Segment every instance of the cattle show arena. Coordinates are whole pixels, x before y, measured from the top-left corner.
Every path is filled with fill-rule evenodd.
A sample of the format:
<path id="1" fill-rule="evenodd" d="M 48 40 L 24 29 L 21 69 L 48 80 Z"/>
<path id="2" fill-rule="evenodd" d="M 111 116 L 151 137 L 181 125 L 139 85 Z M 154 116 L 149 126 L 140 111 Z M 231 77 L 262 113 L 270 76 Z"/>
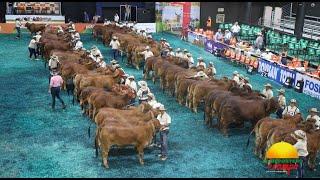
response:
<path id="1" fill-rule="evenodd" d="M 279 138 L 270 145 L 284 141 L 293 145 L 297 142 L 288 138 L 298 130 L 305 132 L 308 144 L 308 154 L 303 177 L 313 178 L 320 177 L 319 168 L 320 131 L 317 127 L 317 120 L 307 120 L 312 109 L 320 109 L 319 91 L 313 94 L 306 90 L 296 89 L 297 77 L 307 77 L 311 79 L 303 84 L 313 82 L 315 88 L 320 80 L 314 74 L 319 68 L 320 55 L 314 55 L 309 61 L 309 69 L 302 72 L 272 62 L 270 66 L 295 73 L 288 88 L 286 84 L 287 76 L 282 78 L 284 82 L 264 74 L 249 64 L 241 64 L 240 60 L 231 57 L 237 43 L 248 44 L 248 50 L 242 50 L 242 55 L 260 63 L 263 55 L 247 55 L 251 46 L 255 46 L 255 38 L 260 36 L 258 31 L 253 40 L 234 35 L 228 44 L 225 40 L 218 41 L 215 35 L 220 28 L 219 24 L 227 24 L 227 22 L 216 22 L 215 11 L 213 27 L 207 28 L 207 17 L 201 17 L 197 10 L 202 11 L 205 2 L 171 2 L 153 2 L 155 18 L 153 22 L 139 22 L 139 14 L 133 18 L 137 18 L 138 23 L 123 21 L 125 4 L 113 5 L 119 9 L 120 21 L 116 22 L 105 15 L 109 7 L 106 2 L 93 2 L 95 10 L 106 18 L 101 21 L 80 22 L 69 14 L 64 23 L 21 21 L 20 38 L 15 25 L 8 23 L 0 23 L 0 84 L 0 131 L 0 178 L 65 178 L 69 177 L 102 178 L 264 178 L 295 178 L 298 170 L 293 169 L 289 175 L 285 172 L 272 172 L 260 157 L 254 153 L 257 136 L 253 129 L 259 120 L 268 117 L 267 122 L 281 122 L 267 127 L 280 133 Z M 303 120 L 295 125 L 294 118 L 301 115 L 277 117 L 278 104 L 269 112 L 270 100 L 262 92 L 267 84 L 272 85 L 273 99 L 278 103 L 278 89 L 285 89 L 286 106 L 290 106 L 290 100 L 295 99 Z M 133 76 L 138 90 L 143 80 L 160 105 L 147 111 L 137 112 L 140 107 L 147 107 L 149 102 L 144 100 L 134 91 L 135 104 L 130 101 L 118 108 L 118 97 L 127 97 L 133 88 L 124 84 L 124 75 Z M 76 90 L 69 93 L 61 86 L 60 96 L 66 107 L 61 106 L 60 100 L 55 99 L 55 109 L 52 108 L 53 78 L 61 75 L 65 84 L 71 78 Z M 170 130 L 166 137 L 168 152 L 164 157 L 159 131 L 163 131 L 163 126 L 158 117 L 164 111 L 171 117 Z M 192 85 L 204 94 L 199 98 L 197 111 L 185 106 Z M 181 19 L 177 22 L 169 19 L 166 23 L 158 20 L 164 10 L 172 11 L 181 6 Z M 94 108 L 92 119 L 89 114 L 84 113 L 80 105 L 82 93 L 90 88 L 103 87 L 102 92 L 92 90 L 88 96 L 86 109 Z M 228 94 L 221 99 L 221 109 L 214 109 L 214 99 L 209 102 L 213 104 L 208 107 L 209 94 L 216 90 Z M 108 156 L 108 169 L 103 160 L 104 151 L 103 143 L 108 141 L 119 142 L 122 137 L 124 147 L 111 144 Z M 35 35 L 42 35 L 36 46 L 39 50 L 37 58 L 31 58 L 30 44 Z M 191 54 L 194 60 L 191 66 L 189 60 L 169 53 L 169 47 L 175 53 L 178 48 Z M 149 140 L 144 146 L 143 165 L 133 144 L 138 144 L 148 136 Z M 250 83 L 252 88 L 248 90 L 245 85 L 240 88 L 234 79 L 235 71 Z M 189 84 L 184 90 L 185 94 L 177 97 L 178 80 Z M 276 47 L 264 45 L 263 52 L 274 52 L 273 56 L 280 57 L 280 50 L 276 54 Z M 199 76 L 200 72 L 206 73 L 211 61 L 217 71 L 211 75 Z M 111 87 L 100 84 L 94 77 L 112 79 Z M 223 44 L 223 48 L 207 49 L 206 45 L 207 41 Z M 291 55 L 288 49 L 288 63 L 303 56 L 306 51 L 301 51 L 301 55 Z M 119 40 L 119 47 L 115 58 L 113 46 L 108 43 Z M 59 60 L 58 67 L 50 69 L 51 62 L 56 56 Z M 198 42 L 206 34 L 198 31 L 206 29 L 214 34 L 208 33 L 205 42 Z M 146 59 L 140 53 L 149 50 L 153 52 L 153 56 Z M 192 23 L 184 17 L 188 7 L 193 13 L 190 18 Z M 143 78 L 148 63 L 152 64 L 148 78 Z M 104 104 L 97 108 L 97 98 L 104 93 L 108 93 L 101 97 Z M 101 52 L 100 59 L 92 54 L 92 49 L 97 49 Z M 216 2 L 220 6 L 225 3 L 224 10 L 237 4 Z M 146 7 L 139 2 L 132 2 L 131 7 Z M 228 118 L 237 119 L 226 126 L 223 125 Z M 124 111 L 131 111 L 135 113 L 127 116 L 120 114 Z M 208 117 L 214 125 L 210 128 L 205 121 Z M 199 58 L 207 65 L 198 67 Z M 114 108 L 107 112 L 104 116 L 102 112 L 106 108 Z M 97 123 L 98 116 L 104 118 L 101 124 Z M 241 20 L 235 19 L 225 19 L 233 23 Z M 35 30 L 26 26 L 27 22 L 34 26 Z M 119 68 L 112 63 L 114 58 L 118 63 Z M 195 19 L 202 21 L 197 28 Z M 138 70 L 134 64 L 141 61 Z M 153 83 L 154 74 L 159 75 Z M 182 104 L 178 102 L 178 98 L 183 98 Z M 156 136 L 156 145 L 152 145 L 154 138 Z M 267 133 L 269 138 L 277 136 Z M 299 159 L 298 155 L 289 159 Z M 197 97 L 196 90 L 192 96 Z M 193 34 L 196 38 L 190 41 Z M 165 88 L 160 87 L 163 81 Z M 216 115 L 210 119 L 208 115 Z M 73 96 L 79 92 L 79 97 Z M 63 50 L 62 46 L 69 47 Z M 64 11 L 62 2 L 62 15 Z"/>

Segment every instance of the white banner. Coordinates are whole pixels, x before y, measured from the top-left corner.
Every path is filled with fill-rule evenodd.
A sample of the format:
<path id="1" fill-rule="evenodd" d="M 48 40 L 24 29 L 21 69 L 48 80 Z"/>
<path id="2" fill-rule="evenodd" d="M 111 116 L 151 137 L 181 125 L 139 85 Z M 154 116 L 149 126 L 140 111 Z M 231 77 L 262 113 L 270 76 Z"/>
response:
<path id="1" fill-rule="evenodd" d="M 310 77 L 306 75 L 305 74 L 303 78 L 304 80 L 304 84 L 303 93 L 304 93 L 311 96 L 316 98 L 319 99 L 320 99 L 320 81 L 316 79 Z"/>
<path id="2" fill-rule="evenodd" d="M 134 26 L 139 30 L 147 30 L 147 32 L 156 33 L 156 23 L 138 23 Z"/>

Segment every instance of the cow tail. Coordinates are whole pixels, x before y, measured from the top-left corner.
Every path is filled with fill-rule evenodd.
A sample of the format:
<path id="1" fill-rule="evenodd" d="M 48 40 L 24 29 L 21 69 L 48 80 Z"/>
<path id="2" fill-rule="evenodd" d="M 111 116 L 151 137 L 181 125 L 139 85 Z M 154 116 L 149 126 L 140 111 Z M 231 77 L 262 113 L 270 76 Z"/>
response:
<path id="1" fill-rule="evenodd" d="M 246 148 L 248 148 L 250 142 L 250 138 L 253 133 L 255 129 L 255 127 L 250 133 L 247 140 Z"/>
<path id="2" fill-rule="evenodd" d="M 91 125 L 94 123 L 91 123 L 88 128 L 88 136 L 90 139 L 91 129 Z"/>
<path id="3" fill-rule="evenodd" d="M 98 156 L 98 142 L 99 132 L 99 128 L 98 126 L 96 135 L 95 140 L 95 154 L 97 158 Z"/>

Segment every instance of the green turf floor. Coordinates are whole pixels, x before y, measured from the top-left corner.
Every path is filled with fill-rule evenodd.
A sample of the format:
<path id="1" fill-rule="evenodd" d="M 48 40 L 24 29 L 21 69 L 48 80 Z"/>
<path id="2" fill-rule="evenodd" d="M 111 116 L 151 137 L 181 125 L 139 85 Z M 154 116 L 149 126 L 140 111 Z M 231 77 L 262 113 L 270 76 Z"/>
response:
<path id="1" fill-rule="evenodd" d="M 163 163 L 156 156 L 160 151 L 156 149 L 145 149 L 145 166 L 140 166 L 136 155 L 133 149 L 112 150 L 109 159 L 110 169 L 106 170 L 101 165 L 101 158 L 95 158 L 93 146 L 93 139 L 87 137 L 87 128 L 90 124 L 88 118 L 82 117 L 79 105 L 72 106 L 70 98 L 62 91 L 62 96 L 67 105 L 67 110 L 62 110 L 58 101 L 56 112 L 52 112 L 50 108 L 51 97 L 48 93 L 48 70 L 44 68 L 44 62 L 29 60 L 27 47 L 30 37 L 23 33 L 22 40 L 15 40 L 13 35 L 0 35 L 0 101 L 0 177 L 288 177 L 282 174 L 267 173 L 264 164 L 252 153 L 253 143 L 251 143 L 249 149 L 245 149 L 246 140 L 250 131 L 249 127 L 242 129 L 231 129 L 229 138 L 223 137 L 217 129 L 208 129 L 203 122 L 203 113 L 194 114 L 188 109 L 179 105 L 175 99 L 160 91 L 158 83 L 154 85 L 148 80 L 149 87 L 155 95 L 157 100 L 164 104 L 172 118 L 169 136 L 169 159 Z M 206 62 L 213 61 L 219 75 L 229 75 L 235 70 L 245 75 L 245 70 L 233 66 L 215 57 L 202 49 L 181 41 L 176 36 L 165 34 L 154 34 L 155 39 L 162 37 L 167 39 L 174 48 L 180 47 L 189 49 L 194 57 L 203 56 Z M 287 99 L 296 98 L 304 116 L 310 107 L 319 107 L 319 101 L 303 94 L 298 94 L 291 90 L 287 90 Z M 86 48 L 97 45 L 109 63 L 111 57 L 111 50 L 103 46 L 101 42 L 96 42 L 88 35 L 80 35 Z M 261 89 L 269 80 L 258 75 L 249 76 L 254 89 Z M 137 80 L 142 79 L 142 72 L 128 67 L 121 63 L 128 74 L 135 75 Z M 320 173 L 307 171 L 307 177 L 320 177 Z M 281 87 L 277 84 L 270 82 L 276 89 Z"/>

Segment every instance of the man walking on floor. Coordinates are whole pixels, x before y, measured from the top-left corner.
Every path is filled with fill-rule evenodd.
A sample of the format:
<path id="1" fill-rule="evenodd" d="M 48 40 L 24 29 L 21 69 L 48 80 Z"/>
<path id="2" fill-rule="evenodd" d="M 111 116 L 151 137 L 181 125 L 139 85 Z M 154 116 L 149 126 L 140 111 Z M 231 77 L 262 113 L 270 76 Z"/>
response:
<path id="1" fill-rule="evenodd" d="M 55 107 L 55 98 L 57 97 L 61 103 L 62 105 L 62 109 L 65 109 L 66 107 L 65 103 L 64 102 L 60 97 L 60 93 L 61 87 L 63 83 L 63 79 L 62 78 L 58 73 L 59 72 L 55 71 L 54 70 L 53 75 L 50 80 L 49 91 L 47 92 L 51 93 L 52 97 L 52 108 L 54 111 Z"/>

